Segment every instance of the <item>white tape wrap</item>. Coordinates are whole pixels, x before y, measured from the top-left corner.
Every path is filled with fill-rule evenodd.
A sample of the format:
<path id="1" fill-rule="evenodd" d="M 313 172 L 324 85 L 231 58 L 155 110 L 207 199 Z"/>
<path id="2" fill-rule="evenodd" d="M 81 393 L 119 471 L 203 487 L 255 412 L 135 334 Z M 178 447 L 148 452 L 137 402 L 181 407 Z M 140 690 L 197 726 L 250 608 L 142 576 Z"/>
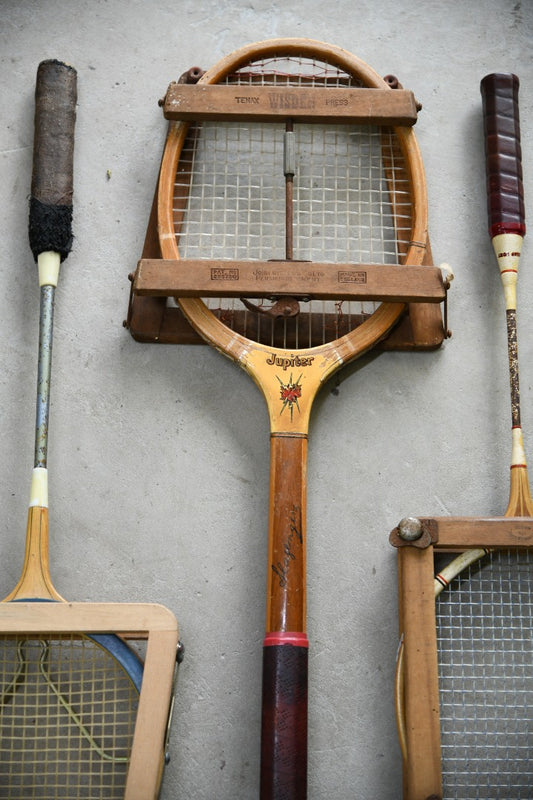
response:
<path id="1" fill-rule="evenodd" d="M 517 234 L 501 234 L 496 236 L 492 240 L 493 246 L 500 272 L 504 293 L 505 300 L 507 309 L 516 309 L 516 287 L 519 261 L 520 259 L 523 237 Z"/>
<path id="2" fill-rule="evenodd" d="M 39 254 L 38 259 L 39 284 L 41 287 L 48 285 L 56 287 L 59 279 L 60 263 L 60 254 L 50 251 L 46 251 Z"/>
<path id="3" fill-rule="evenodd" d="M 521 428 L 513 428 L 512 433 L 512 443 L 511 466 L 525 466 L 526 462 L 526 459 Z"/>
<path id="4" fill-rule="evenodd" d="M 48 473 L 46 468 L 40 467 L 33 468 L 31 486 L 29 507 L 39 507 L 48 508 Z"/>

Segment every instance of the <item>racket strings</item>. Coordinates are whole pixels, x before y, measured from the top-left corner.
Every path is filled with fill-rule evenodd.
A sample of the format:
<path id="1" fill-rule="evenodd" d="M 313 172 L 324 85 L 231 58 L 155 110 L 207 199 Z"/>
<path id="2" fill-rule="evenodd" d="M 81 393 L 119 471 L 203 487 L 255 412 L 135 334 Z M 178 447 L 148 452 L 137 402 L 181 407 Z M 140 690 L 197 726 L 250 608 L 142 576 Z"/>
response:
<path id="1" fill-rule="evenodd" d="M 490 552 L 481 564 L 471 566 L 458 576 L 457 584 L 441 594 L 437 602 L 437 626 L 440 692 L 442 761 L 444 796 L 452 798 L 531 798 L 533 794 L 533 730 L 530 723 L 533 707 L 532 635 L 533 603 L 533 560 L 530 552 Z"/>
<path id="2" fill-rule="evenodd" d="M 122 798 L 133 737 L 139 695 L 127 674 L 109 654 L 87 637 L 69 636 L 52 640 L 17 637 L 3 637 L 0 655 L 0 798 L 14 800 L 40 798 Z"/>
<path id="3" fill-rule="evenodd" d="M 293 205 L 294 260 L 310 262 L 304 272 L 313 285 L 313 263 L 363 264 L 398 263 L 405 258 L 413 226 L 412 191 L 404 158 L 392 129 L 369 126 L 294 123 L 296 172 L 294 176 Z M 182 258 L 221 261 L 244 260 L 273 261 L 285 258 L 286 193 L 283 168 L 285 124 L 252 122 L 206 122 L 190 127 L 176 173 L 173 216 L 177 244 Z M 245 305 L 237 298 L 210 298 L 203 301 L 226 325 L 255 340 L 300 349 L 339 338 L 366 320 L 377 309 L 377 303 L 318 301 L 300 302 L 299 313 L 287 320 L 267 315 L 276 298 L 259 299 Z M 362 85 L 359 79 L 332 65 L 309 58 L 269 58 L 246 65 L 225 79 L 230 84 L 252 83 L 273 86 L 335 86 Z"/>

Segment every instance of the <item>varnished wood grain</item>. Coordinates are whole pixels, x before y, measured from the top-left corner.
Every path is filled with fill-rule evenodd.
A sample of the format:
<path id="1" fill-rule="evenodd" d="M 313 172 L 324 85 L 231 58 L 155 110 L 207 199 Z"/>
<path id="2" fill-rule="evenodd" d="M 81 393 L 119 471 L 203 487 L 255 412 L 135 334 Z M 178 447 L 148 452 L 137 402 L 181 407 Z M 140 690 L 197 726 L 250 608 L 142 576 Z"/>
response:
<path id="1" fill-rule="evenodd" d="M 348 123 L 387 123 L 393 125 L 414 125 L 417 119 L 416 102 L 412 92 L 404 90 L 392 91 L 388 88 L 322 88 L 227 85 L 210 85 L 201 83 L 194 85 L 174 83 L 169 86 L 164 103 L 164 116 L 171 120 L 199 120 L 282 121 L 289 117 L 299 122 Z"/>

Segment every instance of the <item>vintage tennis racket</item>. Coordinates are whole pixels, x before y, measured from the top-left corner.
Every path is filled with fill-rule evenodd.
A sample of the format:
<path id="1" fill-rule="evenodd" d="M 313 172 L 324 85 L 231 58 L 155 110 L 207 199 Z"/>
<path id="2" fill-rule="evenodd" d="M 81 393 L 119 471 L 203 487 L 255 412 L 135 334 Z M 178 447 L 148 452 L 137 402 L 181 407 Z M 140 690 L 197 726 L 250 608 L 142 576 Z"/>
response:
<path id="1" fill-rule="evenodd" d="M 533 790 L 533 734 L 530 723 L 533 706 L 532 640 L 533 598 L 533 564 L 530 550 L 509 551 L 477 548 L 463 552 L 435 576 L 441 721 L 442 778 L 445 797 L 462 798 L 486 797 L 531 798 Z M 500 271 L 506 307 L 512 428 L 511 477 L 507 517 L 532 517 L 533 511 L 521 426 L 516 316 L 518 267 L 523 238 L 526 230 L 522 179 L 517 76 L 509 74 L 489 74 L 481 82 L 485 136 L 489 231 Z M 448 592 L 442 591 L 454 579 Z"/>
<path id="2" fill-rule="evenodd" d="M 72 249 L 73 154 L 77 88 L 76 70 L 58 61 L 42 61 L 37 72 L 33 171 L 29 231 L 31 247 L 38 265 L 40 289 L 40 322 L 35 452 L 23 569 L 19 581 L 0 606 L 0 798 L 12 800 L 75 798 L 136 798 L 140 800 L 156 797 L 160 778 L 177 642 L 177 627 L 173 615 L 158 605 L 66 604 L 51 583 L 48 559 L 48 511 L 47 460 L 54 298 L 61 263 Z M 109 631 L 139 632 L 148 639 L 146 654 L 148 680 L 139 656 L 118 636 Z M 148 747 L 145 761 L 142 746 Z M 141 704 L 141 686 L 145 695 Z"/>
<path id="3" fill-rule="evenodd" d="M 158 198 L 159 241 L 163 259 L 185 259 L 189 268 L 200 270 L 206 258 L 221 297 L 179 297 L 179 305 L 189 321 L 205 340 L 241 365 L 249 373 L 265 396 L 271 425 L 271 453 L 267 601 L 263 672 L 261 798 L 305 798 L 307 776 L 307 658 L 305 558 L 306 544 L 306 460 L 309 417 L 316 392 L 335 371 L 379 342 L 399 320 L 406 306 L 400 302 L 359 302 L 334 299 L 309 300 L 304 293 L 236 299 L 224 297 L 225 283 L 255 261 L 254 277 L 299 278 L 301 287 L 311 286 L 320 271 L 339 275 L 339 282 L 362 279 L 357 264 L 422 265 L 427 245 L 427 208 L 423 167 L 413 131 L 409 126 L 347 123 L 339 113 L 355 88 L 382 89 L 394 104 L 396 91 L 367 65 L 341 49 L 306 39 L 271 40 L 242 48 L 209 69 L 198 81 L 209 113 L 209 85 L 223 85 L 232 110 L 251 112 L 246 119 L 219 121 L 204 114 L 199 121 L 171 121 L 161 167 Z M 184 109 L 174 107 L 170 89 L 164 107 L 178 118 Z M 254 104 L 267 102 L 268 120 L 260 110 L 254 119 Z"/>

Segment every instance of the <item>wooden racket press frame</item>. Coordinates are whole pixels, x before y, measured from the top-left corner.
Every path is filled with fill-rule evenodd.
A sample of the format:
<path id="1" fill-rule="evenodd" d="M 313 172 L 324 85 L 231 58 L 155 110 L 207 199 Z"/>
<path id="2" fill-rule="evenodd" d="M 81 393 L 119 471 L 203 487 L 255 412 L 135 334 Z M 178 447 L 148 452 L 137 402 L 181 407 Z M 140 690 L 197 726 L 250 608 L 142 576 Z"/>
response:
<path id="1" fill-rule="evenodd" d="M 143 343 L 182 344 L 203 344 L 204 340 L 192 328 L 177 305 L 168 302 L 169 298 L 218 296 L 235 297 L 294 297 L 310 299 L 371 300 L 406 303 L 405 312 L 390 332 L 376 347 L 385 350 L 436 350 L 450 334 L 447 325 L 447 294 L 451 277 L 434 265 L 428 240 L 422 267 L 347 264 L 341 280 L 339 265 L 323 265 L 312 286 L 291 275 L 291 262 L 277 261 L 271 277 L 264 277 L 269 269 L 262 270 L 260 285 L 253 276 L 259 262 L 219 262 L 204 260 L 192 263 L 162 259 L 158 237 L 157 201 L 158 189 L 157 185 L 147 228 L 142 255 L 134 273 L 130 273 L 131 288 L 127 318 L 123 323 L 134 339 Z M 260 100 L 259 107 L 242 103 L 235 106 L 229 86 L 196 84 L 204 71 L 194 66 L 171 84 L 160 104 L 170 125 L 182 120 L 270 120 L 287 118 L 286 106 L 280 102 L 278 111 L 273 112 L 268 100 L 268 87 L 251 87 Z M 387 76 L 386 81 L 395 88 L 395 102 L 391 103 L 391 89 L 349 88 L 350 102 L 344 116 L 346 122 L 411 126 L 416 122 L 418 106 L 412 93 L 401 88 L 394 76 Z M 327 119 L 306 108 L 305 93 L 321 91 L 304 87 L 276 87 L 277 95 L 287 92 L 291 99 L 290 117 L 296 121 Z M 338 122 L 344 111 L 337 109 L 327 118 Z M 299 95 L 302 103 L 293 102 Z"/>
<path id="2" fill-rule="evenodd" d="M 399 620 L 400 639 L 396 675 L 396 707 L 398 728 L 403 760 L 403 800 L 441 800 L 442 792 L 437 644 L 434 579 L 435 573 L 434 560 L 437 553 L 459 553 L 471 548 L 502 549 L 533 549 L 533 517 L 429 517 L 403 519 L 390 535 L 390 543 L 398 549 Z M 404 538 L 407 530 L 407 537 L 415 535 L 415 539 Z"/>
<path id="3" fill-rule="evenodd" d="M 131 641 L 140 640 L 146 643 L 141 691 L 139 697 L 135 729 L 129 763 L 124 800 L 156 800 L 159 793 L 172 706 L 169 710 L 168 698 L 172 697 L 179 640 L 177 623 L 173 613 L 160 604 L 130 603 L 101 603 L 25 602 L 2 603 L 0 615 L 0 635 L 7 635 L 44 637 L 65 634 L 117 634 Z"/>

